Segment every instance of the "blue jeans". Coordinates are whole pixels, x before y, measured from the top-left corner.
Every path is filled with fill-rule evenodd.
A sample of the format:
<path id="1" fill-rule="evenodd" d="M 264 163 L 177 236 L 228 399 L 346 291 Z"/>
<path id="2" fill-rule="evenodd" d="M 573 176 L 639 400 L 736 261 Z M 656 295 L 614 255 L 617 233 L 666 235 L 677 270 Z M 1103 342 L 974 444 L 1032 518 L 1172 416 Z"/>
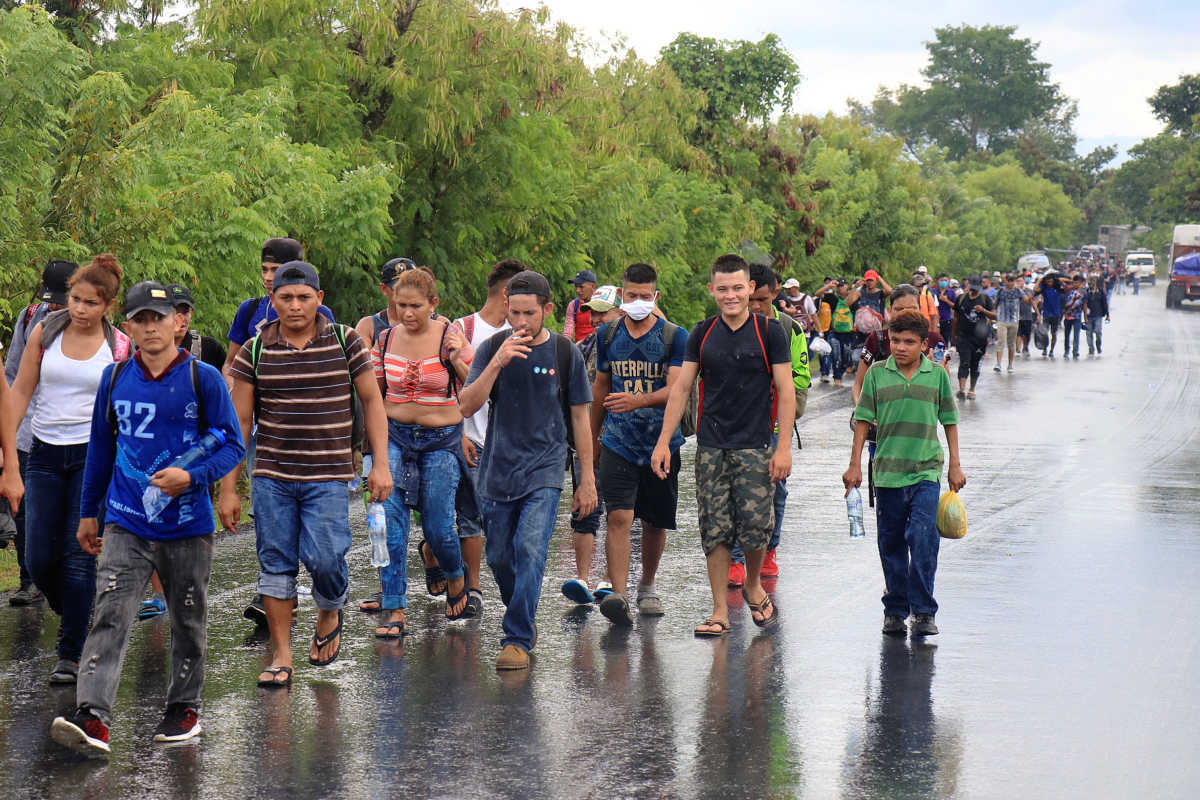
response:
<path id="1" fill-rule="evenodd" d="M 479 478 L 479 464 L 483 458 L 484 445 L 471 440 L 475 447 L 477 460 L 476 466 L 467 465 L 467 474 L 472 482 L 471 487 L 476 491 L 471 494 L 474 500 L 464 497 L 462 492 L 457 493 L 456 502 L 456 522 L 459 539 L 483 536 L 483 522 L 478 507 L 477 493 Z"/>
<path id="2" fill-rule="evenodd" d="M 909 486 L 896 488 L 876 487 L 877 540 L 886 588 L 882 600 L 886 615 L 906 617 L 910 614 L 935 614 L 938 607 L 933 595 L 940 539 L 936 526 L 936 517 L 939 498 L 939 482 L 923 481 Z"/>
<path id="3" fill-rule="evenodd" d="M 1073 349 L 1074 355 L 1078 357 L 1079 351 L 1080 336 L 1082 325 L 1082 321 L 1079 317 L 1072 319 L 1064 319 L 1063 323 L 1064 327 L 1064 356 L 1071 354 Z"/>
<path id="4" fill-rule="evenodd" d="M 28 570 L 25 552 L 26 534 L 26 501 L 24 497 L 13 515 L 16 532 L 14 541 L 19 569 L 19 584 L 22 589 L 32 583 L 32 578 Z M 18 450 L 19 472 L 22 482 L 27 484 L 27 467 L 29 456 L 28 451 Z"/>
<path id="5" fill-rule="evenodd" d="M 532 649 L 533 625 L 542 587 L 549 545 L 555 527 L 561 489 L 541 488 L 515 501 L 499 502 L 483 497 L 479 499 L 487 533 L 486 556 L 506 608 L 502 623 L 503 633 L 502 646 L 514 644 L 528 651 Z"/>
<path id="6" fill-rule="evenodd" d="M 460 468 L 456 455 L 447 449 L 419 453 L 420 487 L 419 507 L 422 529 L 439 564 L 448 579 L 457 579 L 464 573 L 459 542 L 454 528 L 455 496 L 459 481 Z M 391 493 L 384 503 L 387 520 L 387 538 L 390 564 L 380 569 L 382 593 L 381 607 L 388 610 L 406 607 L 407 563 L 411 511 L 403 491 L 399 490 Z M 393 476 L 400 475 L 403 450 L 389 438 L 388 449 L 389 467 Z M 422 434 L 418 425 L 412 435 L 418 439 Z M 429 429 L 441 436 L 443 428 Z"/>
<path id="7" fill-rule="evenodd" d="M 788 495 L 786 479 L 776 483 L 773 498 L 774 520 L 774 528 L 767 548 L 768 552 L 776 550 L 781 540 L 781 532 Z M 739 544 L 735 544 L 731 551 L 731 558 L 734 563 L 745 563 L 744 553 Z M 771 441 L 772 453 L 777 442 L 778 434 L 773 434 Z"/>
<path id="8" fill-rule="evenodd" d="M 832 349 L 831 357 L 834 379 L 840 381 L 845 371 L 851 367 L 854 348 L 854 332 L 830 332 L 828 341 Z"/>
<path id="9" fill-rule="evenodd" d="M 1139 295 L 1140 279 L 1136 278 L 1136 277 L 1131 280 L 1134 295 Z"/>
<path id="10" fill-rule="evenodd" d="M 286 601 L 296 596 L 296 578 L 302 561 L 313 580 L 313 599 L 319 610 L 340 610 L 347 602 L 349 586 L 348 566 L 345 557 L 351 546 L 346 481 L 286 481 L 256 476 L 252 481 L 256 526 L 256 545 L 260 563 L 259 594 Z"/>
<path id="11" fill-rule="evenodd" d="M 1087 321 L 1086 328 L 1086 333 L 1089 355 L 1102 351 L 1102 331 L 1104 318 L 1100 316 L 1093 316 Z"/>
<path id="12" fill-rule="evenodd" d="M 27 566 L 35 584 L 43 593 L 51 609 L 62 617 L 57 649 L 59 658 L 75 662 L 80 660 L 87 634 L 95 591 L 95 557 L 84 552 L 77 541 L 83 475 L 88 447 L 86 443 L 62 446 L 49 444 L 34 438 L 26 469 L 26 530 L 25 553 Z"/>

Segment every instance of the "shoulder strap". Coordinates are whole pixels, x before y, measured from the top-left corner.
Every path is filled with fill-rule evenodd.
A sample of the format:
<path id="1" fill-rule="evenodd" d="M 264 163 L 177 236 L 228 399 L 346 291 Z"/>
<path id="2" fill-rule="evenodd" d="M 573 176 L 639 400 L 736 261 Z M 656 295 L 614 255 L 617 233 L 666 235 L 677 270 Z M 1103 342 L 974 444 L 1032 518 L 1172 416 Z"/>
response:
<path id="1" fill-rule="evenodd" d="M 573 363 L 572 352 L 572 343 L 563 335 L 551 332 L 555 342 L 555 352 L 558 374 L 558 390 L 567 436 L 568 445 L 574 449 L 574 438 L 571 417 L 571 407 L 569 403 L 568 391 Z"/>
<path id="2" fill-rule="evenodd" d="M 669 366 L 674 339 L 679 326 L 676 325 L 668 320 L 664 319 L 664 326 L 662 330 L 662 338 L 664 346 L 663 364 Z M 666 376 L 665 370 L 663 374 L 664 380 Z"/>
<path id="3" fill-rule="evenodd" d="M 261 335 L 257 335 L 250 341 L 251 349 L 251 361 L 252 371 L 257 383 L 257 369 L 260 361 L 263 348 L 263 343 Z"/>
<path id="4" fill-rule="evenodd" d="M 68 309 L 61 309 L 47 314 L 46 314 L 42 321 L 42 343 L 41 345 L 43 352 L 47 349 L 54 340 L 68 326 L 70 319 Z"/>
<path id="5" fill-rule="evenodd" d="M 29 305 L 25 311 L 24 316 L 23 328 L 26 329 L 26 336 L 28 336 L 28 330 L 30 322 L 37 312 L 41 305 L 40 303 L 35 303 L 30 305 Z"/>
<path id="6" fill-rule="evenodd" d="M 464 333 L 469 343 L 471 343 L 473 339 L 475 314 L 473 313 L 463 318 L 462 319 Z"/>
<path id="7" fill-rule="evenodd" d="M 610 347 L 616 335 L 618 326 L 622 323 L 622 319 L 617 319 L 619 320 L 604 324 L 605 331 L 603 339 L 606 350 Z"/>
<path id="8" fill-rule="evenodd" d="M 496 351 L 506 338 L 512 335 L 512 329 L 502 329 L 491 335 L 485 343 L 490 346 L 493 358 Z M 497 376 L 489 395 L 489 401 L 493 410 L 499 396 L 500 377 Z"/>
<path id="9" fill-rule="evenodd" d="M 200 384 L 198 361 L 194 355 L 189 361 L 191 381 L 197 404 L 197 427 L 199 435 L 204 435 L 208 430 L 208 423 L 205 411 L 204 400 Z"/>
<path id="10" fill-rule="evenodd" d="M 202 352 L 202 348 L 201 335 L 194 328 L 189 331 L 190 344 L 188 349 L 191 354 L 196 357 L 199 358 Z"/>
<path id="11" fill-rule="evenodd" d="M 717 323 L 718 317 L 714 316 L 709 323 L 708 327 L 705 332 L 698 347 L 698 368 L 702 369 L 702 351 L 708 337 L 711 333 Z"/>
<path id="12" fill-rule="evenodd" d="M 445 320 L 442 333 L 440 338 L 438 352 L 439 361 L 447 372 L 447 384 L 446 397 L 458 396 L 457 385 L 457 374 L 450 360 L 443 357 L 446 336 L 452 323 Z"/>
<path id="13" fill-rule="evenodd" d="M 761 315 L 756 314 L 752 314 L 752 319 L 754 323 L 754 328 L 760 347 L 768 373 L 771 373 L 771 366 L 766 351 L 764 341 L 757 322 Z M 764 317 L 764 325 L 769 325 L 769 321 Z"/>
<path id="14" fill-rule="evenodd" d="M 110 383 L 108 389 L 108 419 L 114 442 L 115 443 L 118 430 L 118 424 L 114 405 L 113 404 L 113 391 L 118 378 L 128 364 L 133 359 L 128 359 L 115 362 L 110 377 Z"/>

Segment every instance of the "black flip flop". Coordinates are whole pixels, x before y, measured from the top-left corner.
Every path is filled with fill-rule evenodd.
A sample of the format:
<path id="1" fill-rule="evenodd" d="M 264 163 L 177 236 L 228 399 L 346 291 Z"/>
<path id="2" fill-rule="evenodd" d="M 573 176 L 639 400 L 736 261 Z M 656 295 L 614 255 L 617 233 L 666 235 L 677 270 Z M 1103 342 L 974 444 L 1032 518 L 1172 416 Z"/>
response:
<path id="1" fill-rule="evenodd" d="M 263 672 L 271 674 L 272 678 L 268 680 L 259 679 L 256 684 L 263 688 L 285 688 L 291 686 L 293 674 L 293 668 L 285 666 L 271 666 L 264 669 Z M 286 673 L 287 677 L 285 681 L 279 681 L 274 678 L 281 673 Z"/>
<path id="2" fill-rule="evenodd" d="M 446 594 L 448 587 L 445 586 L 447 582 L 443 571 L 438 564 L 431 566 L 425 564 L 425 549 L 428 544 L 427 540 L 423 538 L 419 544 L 418 550 L 425 570 L 425 581 L 428 595 L 435 597 Z M 433 588 L 433 584 L 441 582 L 444 586 L 443 590 L 436 593 Z M 429 549 L 430 556 L 436 560 L 436 556 L 433 552 L 431 545 Z"/>
<path id="3" fill-rule="evenodd" d="M 343 613 L 341 609 L 338 610 L 338 623 L 334 630 L 323 636 L 319 636 L 314 632 L 312 643 L 318 651 L 330 643 L 342 633 L 343 627 Z M 341 642 L 339 639 L 338 648 L 328 659 L 320 660 L 316 660 L 311 657 L 308 660 L 311 665 L 321 667 L 326 666 L 334 662 L 340 654 Z"/>
<path id="4" fill-rule="evenodd" d="M 406 619 L 397 621 L 390 621 L 382 624 L 378 627 L 387 629 L 388 633 L 380 633 L 376 630 L 375 637 L 378 639 L 389 640 L 402 639 L 407 633 Z"/>
<path id="5" fill-rule="evenodd" d="M 360 612 L 372 614 L 379 613 L 382 609 L 382 591 L 376 593 L 366 598 L 359 599 L 358 607 Z"/>
<path id="6" fill-rule="evenodd" d="M 467 598 L 469 591 L 469 570 L 464 563 L 462 576 L 463 584 L 462 592 L 450 597 L 448 586 L 449 582 L 447 579 L 447 619 L 452 621 L 469 618 L 473 616 L 469 602 L 464 602 Z M 460 612 L 456 614 L 449 614 L 449 607 L 456 605 L 463 601 L 463 606 Z"/>
<path id="7" fill-rule="evenodd" d="M 741 593 L 751 612 L 752 616 L 752 620 L 757 627 L 764 628 L 770 627 L 778 623 L 779 615 L 778 609 L 768 594 L 764 590 L 764 598 L 760 603 L 756 604 L 751 602 L 744 588 Z M 764 615 L 769 605 L 770 612 L 763 620 L 754 619 L 753 613 L 757 612 Z"/>
<path id="8" fill-rule="evenodd" d="M 694 631 L 694 635 L 699 638 L 717 638 L 728 634 L 731 628 L 730 624 L 726 621 L 710 618 L 698 625 Z M 700 630 L 701 626 L 707 628 L 717 626 L 721 629 L 716 631 L 708 630 Z"/>

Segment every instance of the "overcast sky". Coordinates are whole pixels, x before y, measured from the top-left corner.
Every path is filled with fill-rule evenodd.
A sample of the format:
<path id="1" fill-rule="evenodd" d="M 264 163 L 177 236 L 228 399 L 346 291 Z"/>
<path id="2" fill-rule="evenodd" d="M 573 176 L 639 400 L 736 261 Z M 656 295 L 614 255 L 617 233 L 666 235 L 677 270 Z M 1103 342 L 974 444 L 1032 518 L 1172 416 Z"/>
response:
<path id="1" fill-rule="evenodd" d="M 643 58 L 654 61 L 659 50 L 683 31 L 716 38 L 757 40 L 772 32 L 779 35 L 804 75 L 794 101 L 794 110 L 804 113 L 846 112 L 846 98 L 871 99 L 879 86 L 921 82 L 920 70 L 928 60 L 924 44 L 933 37 L 933 28 L 948 25 L 1016 25 L 1020 36 L 1041 43 L 1037 55 L 1052 66 L 1051 76 L 1080 106 L 1076 127 L 1082 153 L 1100 144 L 1118 144 L 1123 150 L 1162 129 L 1145 100 L 1162 84 L 1175 82 L 1181 73 L 1200 72 L 1200 3 L 1195 0 L 1093 0 L 1087 3 L 1027 0 L 896 3 L 876 0 L 745 0 L 739 3 L 707 0 L 545 0 L 554 17 L 596 36 L 620 33 Z M 500 0 L 503 8 L 536 7 L 538 0 Z"/>

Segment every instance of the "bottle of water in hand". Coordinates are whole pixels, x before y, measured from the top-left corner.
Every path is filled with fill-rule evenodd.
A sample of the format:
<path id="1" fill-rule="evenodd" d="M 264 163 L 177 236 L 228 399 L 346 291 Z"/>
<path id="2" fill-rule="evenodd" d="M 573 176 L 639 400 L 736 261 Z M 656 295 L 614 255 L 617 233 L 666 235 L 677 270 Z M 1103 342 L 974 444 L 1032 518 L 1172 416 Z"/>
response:
<path id="1" fill-rule="evenodd" d="M 861 538 L 865 536 L 865 532 L 862 497 L 858 487 L 852 487 L 846 498 L 847 513 L 850 529 L 850 538 Z"/>
<path id="2" fill-rule="evenodd" d="M 188 450 L 172 461 L 168 466 L 185 470 L 216 452 L 226 441 L 225 433 L 221 429 L 213 428 L 206 433 Z M 142 494 L 143 508 L 148 521 L 155 522 L 173 498 L 154 485 L 148 485 Z"/>
<path id="3" fill-rule="evenodd" d="M 390 563 L 390 558 L 387 541 L 387 531 L 386 516 L 383 504 L 379 502 L 373 502 L 368 505 L 367 512 L 367 522 L 368 536 L 371 546 L 371 566 L 376 567 L 387 567 Z"/>

